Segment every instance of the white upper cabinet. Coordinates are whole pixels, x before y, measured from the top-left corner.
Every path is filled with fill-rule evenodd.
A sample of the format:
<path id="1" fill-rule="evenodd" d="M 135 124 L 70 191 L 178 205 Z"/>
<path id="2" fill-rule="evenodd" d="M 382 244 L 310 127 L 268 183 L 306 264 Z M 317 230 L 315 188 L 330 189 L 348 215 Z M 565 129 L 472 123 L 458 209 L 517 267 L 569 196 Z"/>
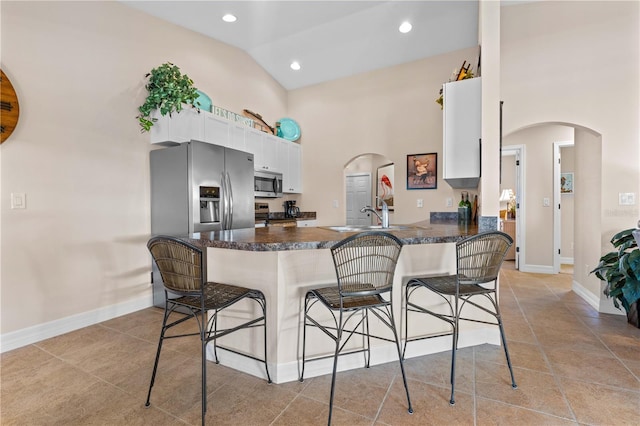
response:
<path id="1" fill-rule="evenodd" d="M 236 123 L 229 123 L 229 137 L 230 147 L 242 151 L 247 151 L 245 140 L 245 131 L 246 127 L 244 125 Z"/>
<path id="2" fill-rule="evenodd" d="M 443 178 L 452 188 L 477 188 L 479 183 L 481 168 L 480 160 L 481 144 L 481 78 L 473 78 L 444 84 L 443 93 L 444 100 L 443 113 Z"/>
<path id="3" fill-rule="evenodd" d="M 152 112 L 151 116 L 158 119 L 150 129 L 150 138 L 152 144 L 176 145 L 178 143 L 188 142 L 193 139 L 199 140 L 203 140 L 204 134 L 204 114 L 200 113 L 195 109 L 185 105 L 179 113 L 175 112 L 170 116 L 168 115 L 163 116 L 156 110 Z"/>
<path id="4" fill-rule="evenodd" d="M 288 146 L 287 163 L 288 169 L 284 172 L 283 179 L 283 191 L 286 193 L 302 193 L 301 158 L 302 160 L 301 145 L 294 142 L 286 142 Z"/>
<path id="5" fill-rule="evenodd" d="M 204 120 L 204 136 L 202 141 L 227 147 L 230 147 L 230 123 L 226 120 L 220 118 L 212 114 L 202 113 Z"/>
<path id="6" fill-rule="evenodd" d="M 301 170 L 301 145 L 284 139 L 246 126 L 238 122 L 234 122 L 205 111 L 198 112 L 193 108 L 186 106 L 180 113 L 175 113 L 170 116 L 162 116 L 156 111 L 151 115 L 159 120 L 151 127 L 150 138 L 152 144 L 175 145 L 192 140 L 197 140 L 236 149 L 254 154 L 254 169 L 259 170 L 265 170 L 283 173 L 283 192 L 288 193 L 302 193 Z"/>
<path id="7" fill-rule="evenodd" d="M 256 170 L 265 170 L 282 172 L 279 160 L 278 153 L 279 138 L 254 129 L 247 128 L 245 131 L 245 139 L 246 151 L 250 152 L 254 154 L 254 166 Z"/>

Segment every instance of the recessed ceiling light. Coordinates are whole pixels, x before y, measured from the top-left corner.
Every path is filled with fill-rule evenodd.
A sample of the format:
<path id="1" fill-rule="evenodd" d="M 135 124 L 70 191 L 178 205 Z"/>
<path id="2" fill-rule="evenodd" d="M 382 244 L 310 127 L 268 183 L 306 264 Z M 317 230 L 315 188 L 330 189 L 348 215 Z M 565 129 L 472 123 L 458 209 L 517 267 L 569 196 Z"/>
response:
<path id="1" fill-rule="evenodd" d="M 222 18 L 223 21 L 230 23 L 235 22 L 237 19 L 235 15 L 231 14 L 225 14 Z"/>
<path id="2" fill-rule="evenodd" d="M 399 27 L 399 31 L 402 33 L 407 33 L 411 31 L 412 30 L 412 26 L 408 21 L 404 21 Z"/>
<path id="3" fill-rule="evenodd" d="M 295 61 L 293 61 L 290 66 L 292 70 L 296 70 L 296 71 L 301 69 L 299 62 Z"/>

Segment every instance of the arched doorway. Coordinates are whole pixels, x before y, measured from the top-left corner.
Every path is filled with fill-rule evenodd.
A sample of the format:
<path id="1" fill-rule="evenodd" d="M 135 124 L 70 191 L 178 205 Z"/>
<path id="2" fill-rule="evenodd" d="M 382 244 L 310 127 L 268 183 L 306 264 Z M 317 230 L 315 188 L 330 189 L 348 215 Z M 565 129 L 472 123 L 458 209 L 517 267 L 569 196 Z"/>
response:
<path id="1" fill-rule="evenodd" d="M 594 279 L 589 273 L 596 265 L 600 256 L 602 220 L 601 214 L 602 192 L 602 135 L 593 130 L 573 123 L 548 122 L 532 124 L 503 136 L 503 148 L 512 145 L 522 145 L 526 152 L 526 159 L 523 165 L 524 183 L 523 187 L 524 209 L 523 215 L 526 219 L 521 230 L 521 245 L 524 245 L 524 255 L 520 259 L 520 270 L 527 272 L 547 273 L 552 274 L 558 272 L 554 267 L 554 260 L 557 255 L 557 249 L 554 243 L 556 237 L 554 220 L 558 208 L 562 209 L 562 202 L 556 202 L 554 196 L 554 186 L 560 183 L 555 181 L 553 147 L 556 142 L 573 141 L 575 158 L 573 166 L 574 190 L 573 194 L 574 214 L 572 219 L 574 232 L 573 251 L 574 266 L 573 279 L 573 290 L 598 310 L 603 311 L 602 304 L 603 296 L 599 297 L 586 289 L 584 284 Z"/>
<path id="2" fill-rule="evenodd" d="M 373 217 L 368 213 L 359 210 L 366 205 L 371 206 L 375 205 L 376 184 L 375 179 L 377 169 L 381 166 L 390 163 L 389 159 L 382 155 L 374 153 L 364 153 L 353 158 L 346 163 L 344 168 L 346 225 L 371 225 Z"/>

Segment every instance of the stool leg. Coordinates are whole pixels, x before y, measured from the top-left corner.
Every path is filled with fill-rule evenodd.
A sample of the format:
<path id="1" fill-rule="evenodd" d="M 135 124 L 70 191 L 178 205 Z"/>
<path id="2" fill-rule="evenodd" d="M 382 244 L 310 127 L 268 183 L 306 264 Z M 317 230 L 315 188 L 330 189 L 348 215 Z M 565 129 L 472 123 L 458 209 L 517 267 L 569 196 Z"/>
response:
<path id="1" fill-rule="evenodd" d="M 331 421 L 332 415 L 335 387 L 337 367 L 338 357 L 339 354 L 343 323 L 342 312 L 340 312 L 340 320 L 339 325 L 337 329 L 336 340 L 336 346 L 335 350 L 333 368 L 332 377 L 332 381 L 330 395 L 328 423 L 329 426 L 331 425 Z"/>
<path id="2" fill-rule="evenodd" d="M 496 312 L 497 310 L 496 318 L 498 322 L 499 327 L 503 346 L 506 358 L 507 363 L 510 373 L 512 384 L 512 388 L 516 389 L 517 385 L 514 376 L 512 365 L 509 354 L 503 324 L 500 313 L 499 309 L 496 302 Z"/>
<path id="3" fill-rule="evenodd" d="M 168 307 L 168 299 L 165 303 L 165 308 L 162 326 L 161 333 L 159 339 L 157 351 L 155 359 L 154 366 L 151 379 L 147 397 L 145 404 L 146 408 L 150 406 L 150 397 L 152 388 L 154 385 L 156 374 L 163 342 L 164 336 L 166 329 L 166 325 L 169 314 Z M 166 291 L 165 296 L 166 298 Z"/>
<path id="4" fill-rule="evenodd" d="M 202 318 L 199 324 L 200 329 L 201 347 L 201 361 L 202 391 L 202 425 L 204 426 L 205 422 L 207 399 L 206 372 L 206 346 L 207 342 L 206 335 L 206 317 L 207 313 L 203 305 L 201 313 Z"/>
<path id="5" fill-rule="evenodd" d="M 304 316 L 303 321 L 303 339 L 302 344 L 303 348 L 302 349 L 302 364 L 299 381 L 303 383 L 304 377 L 305 360 L 306 342 L 307 317 L 308 309 L 309 297 L 308 294 L 305 298 Z"/>
<path id="6" fill-rule="evenodd" d="M 392 308 L 389 316 L 390 318 L 391 327 L 394 337 L 397 349 L 402 376 L 407 398 L 408 406 L 408 412 L 413 414 L 413 410 L 410 398 L 408 386 L 404 366 L 403 357 L 403 353 L 401 352 L 400 343 L 398 335 L 396 328 Z"/>

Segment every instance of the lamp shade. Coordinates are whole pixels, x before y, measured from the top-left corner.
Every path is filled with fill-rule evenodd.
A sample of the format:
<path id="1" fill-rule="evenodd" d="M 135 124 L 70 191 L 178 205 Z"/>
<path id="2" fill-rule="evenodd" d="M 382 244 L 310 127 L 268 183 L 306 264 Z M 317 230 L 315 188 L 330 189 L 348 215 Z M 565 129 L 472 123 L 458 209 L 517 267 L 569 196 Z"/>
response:
<path id="1" fill-rule="evenodd" d="M 501 194 L 499 200 L 501 203 L 510 201 L 513 191 L 510 189 L 504 189 Z"/>

